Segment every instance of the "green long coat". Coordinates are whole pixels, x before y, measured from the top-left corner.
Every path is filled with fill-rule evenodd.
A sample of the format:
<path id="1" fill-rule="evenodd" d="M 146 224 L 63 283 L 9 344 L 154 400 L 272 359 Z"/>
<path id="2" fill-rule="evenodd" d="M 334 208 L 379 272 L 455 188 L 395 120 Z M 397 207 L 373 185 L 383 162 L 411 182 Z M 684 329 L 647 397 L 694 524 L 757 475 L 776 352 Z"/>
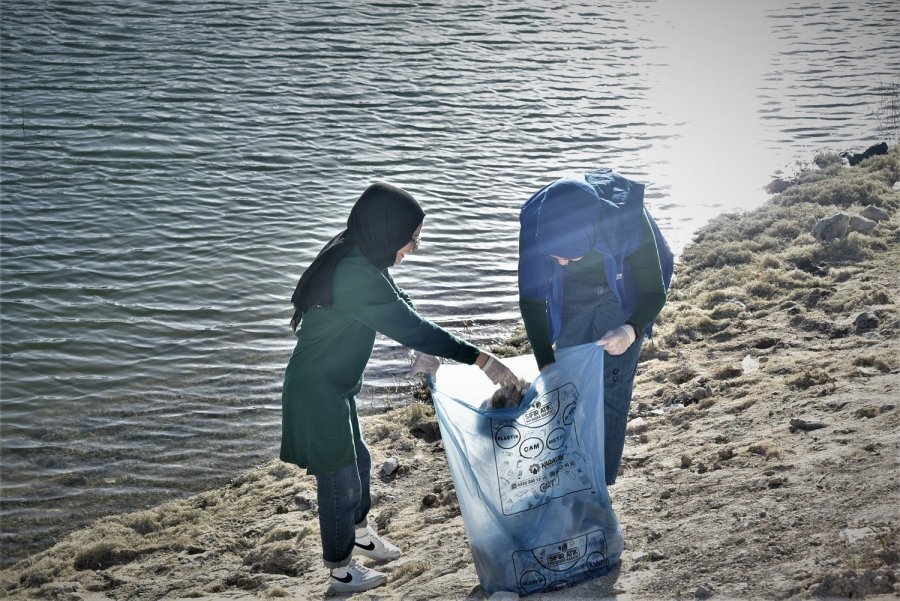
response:
<path id="1" fill-rule="evenodd" d="M 355 440 L 360 437 L 355 398 L 362 386 L 364 369 L 373 349 L 376 332 L 380 332 L 406 346 L 425 353 L 448 358 L 467 364 L 474 364 L 480 350 L 418 315 L 408 297 L 394 282 L 387 270 L 376 269 L 356 247 L 335 268 L 333 280 L 333 304 L 330 308 L 314 307 L 304 314 L 298 333 L 298 341 L 286 369 L 282 397 L 282 437 L 280 459 L 307 469 L 309 475 L 337 471 L 355 461 Z"/>

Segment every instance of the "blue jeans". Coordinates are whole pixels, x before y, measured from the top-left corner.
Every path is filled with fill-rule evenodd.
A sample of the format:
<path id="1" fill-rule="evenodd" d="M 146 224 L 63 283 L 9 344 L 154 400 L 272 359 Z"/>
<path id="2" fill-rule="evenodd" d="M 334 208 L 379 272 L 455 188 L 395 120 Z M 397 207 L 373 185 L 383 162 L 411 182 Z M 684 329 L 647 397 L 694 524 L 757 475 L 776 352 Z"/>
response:
<path id="1" fill-rule="evenodd" d="M 331 569 L 346 566 L 350 561 L 355 541 L 355 529 L 367 525 L 367 515 L 371 507 L 370 486 L 371 456 L 363 440 L 356 440 L 356 461 L 337 471 L 316 475 L 319 520 L 324 562 L 325 566 Z"/>
<path id="2" fill-rule="evenodd" d="M 557 349 L 597 341 L 607 332 L 624 324 L 627 320 L 613 291 L 605 284 L 591 283 L 568 276 L 564 281 L 564 297 L 561 331 L 556 341 Z M 606 485 L 612 485 L 615 481 L 620 466 L 625 441 L 626 427 L 639 354 L 643 340 L 641 335 L 623 354 L 616 356 L 604 353 L 604 452 Z"/>

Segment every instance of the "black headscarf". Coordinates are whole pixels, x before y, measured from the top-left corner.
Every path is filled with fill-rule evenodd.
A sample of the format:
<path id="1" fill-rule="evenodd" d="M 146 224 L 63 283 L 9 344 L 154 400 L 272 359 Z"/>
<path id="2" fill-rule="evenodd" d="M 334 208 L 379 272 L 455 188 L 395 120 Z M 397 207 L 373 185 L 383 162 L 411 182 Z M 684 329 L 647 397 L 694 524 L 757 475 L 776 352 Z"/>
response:
<path id="1" fill-rule="evenodd" d="M 364 191 L 351 210 L 346 229 L 329 241 L 302 275 L 291 298 L 295 311 L 291 320 L 291 327 L 295 332 L 305 310 L 314 305 L 330 306 L 333 302 L 333 274 L 338 262 L 357 246 L 372 265 L 379 269 L 385 269 L 395 263 L 397 251 L 410 242 L 415 231 L 422 222 L 425 214 L 415 199 L 404 190 L 383 182 L 375 182 Z"/>

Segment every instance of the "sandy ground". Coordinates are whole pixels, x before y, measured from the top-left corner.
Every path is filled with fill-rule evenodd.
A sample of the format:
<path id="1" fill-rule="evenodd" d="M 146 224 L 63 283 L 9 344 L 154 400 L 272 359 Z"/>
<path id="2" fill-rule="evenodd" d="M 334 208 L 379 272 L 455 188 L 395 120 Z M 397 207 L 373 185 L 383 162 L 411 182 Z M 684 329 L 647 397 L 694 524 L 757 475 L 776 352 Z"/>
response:
<path id="1" fill-rule="evenodd" d="M 608 575 L 561 592 L 533 595 L 531 599 L 665 599 L 898 598 L 900 491 L 900 366 L 898 362 L 898 270 L 900 250 L 900 152 L 896 149 L 849 169 L 830 157 L 756 212 L 720 217 L 703 229 L 683 255 L 669 302 L 660 319 L 655 342 L 646 344 L 636 383 L 622 474 L 610 493 L 626 536 L 622 562 Z M 238 476 L 225 487 L 137 513 L 111 516 L 73 533 L 54 546 L 0 572 L 0 591 L 8 599 L 323 599 L 332 597 L 320 558 L 314 481 L 296 468 L 276 461 Z M 431 405 L 418 402 L 362 420 L 376 467 L 395 456 L 401 465 L 393 475 L 375 474 L 372 524 L 404 550 L 402 558 L 378 567 L 390 577 L 387 584 L 354 599 L 485 599 L 469 554 L 466 534 Z M 856 216 L 868 205 L 880 206 L 888 216 L 872 228 L 825 244 L 808 234 L 818 219 L 842 210 Z"/>

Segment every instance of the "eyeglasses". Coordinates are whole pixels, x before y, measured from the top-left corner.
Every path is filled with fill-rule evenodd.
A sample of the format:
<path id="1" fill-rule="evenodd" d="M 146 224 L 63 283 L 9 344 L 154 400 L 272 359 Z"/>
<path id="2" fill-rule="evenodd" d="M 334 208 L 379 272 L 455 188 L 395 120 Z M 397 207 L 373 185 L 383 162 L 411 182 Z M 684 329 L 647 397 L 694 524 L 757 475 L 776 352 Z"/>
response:
<path id="1" fill-rule="evenodd" d="M 421 241 L 420 237 L 413 237 L 410 242 L 412 243 L 412 251 L 416 251 L 419 250 Z"/>

